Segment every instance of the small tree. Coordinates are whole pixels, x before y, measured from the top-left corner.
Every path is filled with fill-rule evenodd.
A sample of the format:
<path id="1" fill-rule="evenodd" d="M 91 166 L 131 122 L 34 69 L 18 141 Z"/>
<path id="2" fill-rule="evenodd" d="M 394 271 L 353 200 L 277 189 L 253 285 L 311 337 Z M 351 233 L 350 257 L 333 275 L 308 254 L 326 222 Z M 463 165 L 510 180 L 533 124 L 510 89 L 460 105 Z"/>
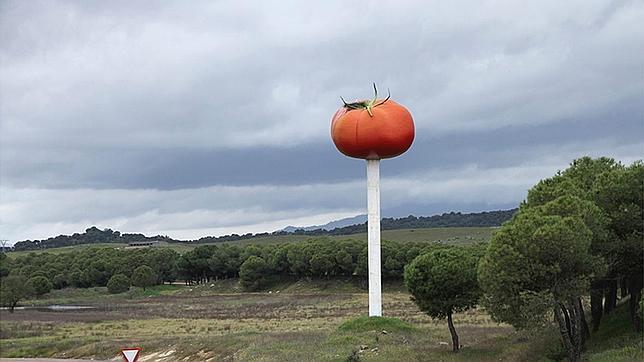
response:
<path id="1" fill-rule="evenodd" d="M 155 285 L 157 278 L 152 268 L 146 265 L 143 265 L 136 268 L 133 273 L 131 280 L 133 285 L 139 287 L 143 288 L 145 291 L 147 287 Z"/>
<path id="2" fill-rule="evenodd" d="M 476 305 L 480 294 L 477 279 L 477 257 L 467 249 L 454 247 L 430 252 L 419 256 L 405 267 L 405 284 L 412 295 L 414 301 L 420 309 L 434 319 L 447 319 L 452 339 L 453 352 L 459 352 L 459 339 L 452 320 L 452 313 L 464 311 Z"/>
<path id="3" fill-rule="evenodd" d="M 268 265 L 263 258 L 256 256 L 251 256 L 240 266 L 239 276 L 241 285 L 245 290 L 254 291 L 259 289 L 266 283 L 266 276 L 269 270 Z"/>
<path id="4" fill-rule="evenodd" d="M 11 268 L 10 269 L 11 260 L 9 259 L 4 251 L 0 251 L 0 278 L 2 278 L 8 276 L 10 272 Z"/>
<path id="5" fill-rule="evenodd" d="M 335 265 L 333 256 L 329 255 L 325 253 L 321 250 L 317 250 L 311 258 L 309 262 L 311 270 L 311 274 L 315 276 L 322 277 L 329 277 L 333 270 Z"/>
<path id="6" fill-rule="evenodd" d="M 60 289 L 64 288 L 70 284 L 66 275 L 62 273 L 60 273 L 55 275 L 52 281 L 52 284 L 55 289 Z"/>
<path id="7" fill-rule="evenodd" d="M 603 274 L 606 265 L 591 254 L 591 239 L 593 234 L 580 216 L 588 205 L 578 198 L 565 196 L 540 207 L 523 209 L 509 222 L 496 232 L 479 266 L 479 280 L 485 293 L 483 302 L 494 320 L 509 323 L 518 328 L 539 327 L 549 322 L 549 316 L 554 315 L 565 347 L 571 361 L 579 361 L 584 340 L 583 313 L 578 299 L 586 292 L 592 279 Z M 565 209 L 578 211 L 564 213 Z M 556 210 L 558 215 L 550 215 Z"/>
<path id="8" fill-rule="evenodd" d="M 19 301 L 29 297 L 32 293 L 27 282 L 24 277 L 12 275 L 2 278 L 0 281 L 0 304 L 10 308 L 9 310 L 12 314 Z"/>
<path id="9" fill-rule="evenodd" d="M 122 293 L 128 291 L 130 287 L 130 279 L 126 276 L 122 274 L 114 274 L 109 280 L 107 284 L 107 288 L 109 293 L 114 294 Z"/>
<path id="10" fill-rule="evenodd" d="M 40 296 L 45 294 L 51 291 L 52 287 L 52 283 L 46 277 L 42 276 L 37 276 L 29 279 L 27 283 L 29 288 L 35 296 Z"/>

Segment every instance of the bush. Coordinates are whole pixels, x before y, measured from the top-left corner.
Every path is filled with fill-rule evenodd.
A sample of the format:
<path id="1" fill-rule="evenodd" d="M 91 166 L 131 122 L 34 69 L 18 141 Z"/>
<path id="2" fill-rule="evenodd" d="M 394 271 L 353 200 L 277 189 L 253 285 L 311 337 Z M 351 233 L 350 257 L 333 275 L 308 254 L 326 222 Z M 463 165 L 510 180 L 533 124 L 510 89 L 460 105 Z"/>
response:
<path id="1" fill-rule="evenodd" d="M 135 269 L 132 275 L 131 281 L 134 286 L 141 287 L 144 291 L 147 287 L 156 285 L 157 277 L 153 269 L 146 265 L 142 265 Z"/>
<path id="2" fill-rule="evenodd" d="M 40 296 L 50 292 L 53 287 L 51 282 L 46 277 L 42 276 L 37 276 L 29 279 L 27 283 L 29 287 L 33 292 L 34 296 Z"/>
<path id="3" fill-rule="evenodd" d="M 64 288 L 69 285 L 68 279 L 67 279 L 66 275 L 62 274 L 59 274 L 55 275 L 52 281 L 53 287 L 55 289 L 60 289 Z"/>
<path id="4" fill-rule="evenodd" d="M 128 277 L 122 274 L 114 274 L 109 280 L 107 284 L 107 289 L 110 294 L 116 294 L 125 292 L 129 290 L 131 285 L 130 280 Z"/>
<path id="5" fill-rule="evenodd" d="M 246 290 L 253 291 L 260 289 L 266 282 L 266 277 L 269 271 L 268 265 L 263 258 L 256 256 L 251 256 L 241 265 L 239 274 L 241 287 Z"/>

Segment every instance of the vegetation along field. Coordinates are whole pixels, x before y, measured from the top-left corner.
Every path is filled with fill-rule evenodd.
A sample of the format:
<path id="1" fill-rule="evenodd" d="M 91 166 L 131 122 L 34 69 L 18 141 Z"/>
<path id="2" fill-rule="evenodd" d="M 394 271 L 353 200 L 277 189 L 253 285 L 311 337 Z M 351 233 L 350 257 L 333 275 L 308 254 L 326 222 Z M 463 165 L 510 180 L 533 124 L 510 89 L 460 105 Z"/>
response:
<path id="1" fill-rule="evenodd" d="M 474 242 L 480 242 L 489 241 L 492 234 L 498 227 L 438 227 L 436 228 L 382 230 L 382 239 L 387 240 L 393 240 L 403 242 L 411 242 L 434 241 L 448 243 L 461 243 L 468 244 Z M 244 238 L 233 241 L 197 243 L 179 243 L 159 242 L 155 247 L 169 248 L 182 254 L 201 245 L 217 245 L 226 244 L 237 245 L 260 244 L 273 244 L 290 243 L 325 238 L 336 240 L 344 240 L 348 239 L 366 241 L 367 233 L 359 233 L 347 235 L 316 236 L 308 235 L 299 235 L 290 233 L 286 234 L 259 236 L 252 238 Z M 58 253 L 94 247 L 109 247 L 118 249 L 127 247 L 128 243 L 110 243 L 96 243 L 41 249 L 35 249 L 7 252 L 8 257 L 15 257 L 34 252 Z"/>
<path id="2" fill-rule="evenodd" d="M 392 230 L 382 243 L 383 307 L 385 318 L 367 318 L 367 245 L 358 233 L 348 237 L 299 235 L 293 242 L 231 242 L 199 245 L 177 251 L 174 243 L 151 248 L 99 247 L 70 247 L 37 252 L 0 254 L 0 302 L 0 357 L 74 357 L 112 359 L 123 346 L 142 346 L 145 361 L 287 360 L 388 361 L 426 360 L 523 361 L 569 360 L 628 361 L 644 359 L 642 336 L 643 284 L 642 206 L 644 202 L 644 165 L 639 161 L 627 167 L 607 158 L 575 160 L 568 169 L 533 186 L 517 213 L 499 228 L 453 228 Z"/>
<path id="3" fill-rule="evenodd" d="M 463 347 L 458 354 L 451 353 L 449 332 L 444 322 L 433 320 L 418 310 L 400 284 L 385 284 L 384 306 L 385 316 L 398 318 L 368 325 L 364 317 L 367 306 L 367 294 L 352 282 L 344 280 L 317 280 L 277 284 L 271 289 L 256 293 L 241 293 L 235 280 L 222 280 L 198 286 L 166 285 L 134 290 L 121 295 L 110 295 L 105 287 L 83 289 L 71 288 L 53 291 L 43 297 L 26 301 L 24 305 L 46 306 L 59 304 L 92 306 L 76 311 L 52 311 L 41 309 L 16 310 L 13 314 L 2 309 L 0 350 L 3 357 L 44 356 L 95 358 L 113 358 L 122 346 L 142 346 L 147 361 L 290 360 L 372 360 L 377 361 L 428 360 L 499 361 L 542 360 L 562 358 L 563 351 L 553 336 L 556 330 L 541 331 L 537 336 L 526 332 L 517 332 L 510 325 L 494 323 L 485 311 L 476 309 L 456 315 L 454 320 L 461 336 Z M 593 360 L 608 361 L 618 360 L 629 361 L 641 356 L 639 341 L 641 337 L 630 328 L 627 308 L 622 305 L 604 321 L 611 331 L 598 335 L 589 347 Z"/>

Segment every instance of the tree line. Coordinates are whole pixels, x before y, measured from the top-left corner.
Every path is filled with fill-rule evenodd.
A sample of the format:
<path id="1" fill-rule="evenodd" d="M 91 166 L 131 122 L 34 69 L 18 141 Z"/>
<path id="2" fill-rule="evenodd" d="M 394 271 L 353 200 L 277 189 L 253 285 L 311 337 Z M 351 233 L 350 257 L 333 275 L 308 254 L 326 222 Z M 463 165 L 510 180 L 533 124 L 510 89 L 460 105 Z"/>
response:
<path id="1" fill-rule="evenodd" d="M 152 285 L 175 281 L 179 271 L 177 267 L 180 256 L 176 251 L 167 248 L 122 250 L 112 248 L 97 247 L 57 254 L 49 253 L 30 253 L 13 258 L 8 257 L 5 253 L 0 253 L 0 277 L 2 284 L 1 303 L 10 307 L 16 306 L 12 298 L 8 298 L 10 294 L 22 295 L 22 297 L 43 295 L 53 289 L 61 289 L 67 287 L 87 288 L 108 286 L 111 279 L 115 276 L 120 276 L 116 279 L 127 278 L 127 290 L 131 284 L 144 288 Z"/>
<path id="2" fill-rule="evenodd" d="M 75 233 L 71 235 L 60 235 L 41 240 L 27 240 L 16 242 L 11 250 L 18 251 L 35 250 L 79 245 L 86 244 L 111 243 L 126 243 L 146 241 L 163 241 L 170 242 L 175 241 L 167 236 L 159 235 L 148 237 L 143 234 L 137 233 L 123 233 L 107 228 L 102 230 L 94 226 L 86 229 L 84 233 Z"/>
<path id="3" fill-rule="evenodd" d="M 299 229 L 291 232 L 281 231 L 259 233 L 233 234 L 215 237 L 211 236 L 204 237 L 194 240 L 180 240 L 171 238 L 167 236 L 159 235 L 149 237 L 139 233 L 121 233 L 108 228 L 102 230 L 94 226 L 86 229 L 84 233 L 75 233 L 71 235 L 61 235 L 42 240 L 28 240 L 17 242 L 12 249 L 17 251 L 53 248 L 85 244 L 104 243 L 127 243 L 145 241 L 162 241 L 172 243 L 207 243 L 228 242 L 277 235 L 329 236 L 344 235 L 349 235 L 366 232 L 367 224 L 363 223 L 329 230 L 320 229 L 312 230 L 306 230 Z M 382 230 L 390 230 L 412 228 L 455 227 L 484 227 L 499 226 L 504 222 L 510 219 L 517 209 L 462 214 L 458 212 L 453 212 L 427 217 L 417 217 L 412 215 L 401 218 L 382 218 L 381 225 Z"/>
<path id="4" fill-rule="evenodd" d="M 16 283 L 24 285 L 36 284 L 49 286 L 38 290 L 60 289 L 68 286 L 82 288 L 109 286 L 110 280 L 116 276 L 121 285 L 143 279 L 150 280 L 138 286 L 146 286 L 181 280 L 189 284 L 198 284 L 220 279 L 239 278 L 241 286 L 248 291 L 260 290 L 269 283 L 282 277 L 297 278 L 315 277 L 320 278 L 348 277 L 366 281 L 367 269 L 367 244 L 363 241 L 320 238 L 294 243 L 237 246 L 228 244 L 214 245 L 201 245 L 181 255 L 170 248 L 122 249 L 96 247 L 61 253 L 30 253 L 12 258 L 0 253 L 0 279 L 19 279 Z M 382 274 L 385 279 L 402 279 L 404 266 L 420 254 L 434 248 L 445 248 L 443 244 L 432 242 L 414 242 L 402 243 L 390 241 L 382 241 Z M 145 278 L 137 276 L 137 268 L 145 267 Z"/>

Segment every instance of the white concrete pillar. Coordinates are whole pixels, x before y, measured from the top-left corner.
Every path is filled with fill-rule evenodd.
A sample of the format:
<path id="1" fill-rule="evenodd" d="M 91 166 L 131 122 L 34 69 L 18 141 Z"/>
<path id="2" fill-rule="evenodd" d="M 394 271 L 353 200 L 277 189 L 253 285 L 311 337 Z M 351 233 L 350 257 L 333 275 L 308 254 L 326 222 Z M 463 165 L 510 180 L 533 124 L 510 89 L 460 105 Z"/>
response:
<path id="1" fill-rule="evenodd" d="M 381 283 L 381 243 L 380 220 L 380 183 L 379 170 L 380 160 L 367 160 L 367 183 L 368 237 L 368 266 L 369 288 L 369 316 L 382 316 Z"/>

